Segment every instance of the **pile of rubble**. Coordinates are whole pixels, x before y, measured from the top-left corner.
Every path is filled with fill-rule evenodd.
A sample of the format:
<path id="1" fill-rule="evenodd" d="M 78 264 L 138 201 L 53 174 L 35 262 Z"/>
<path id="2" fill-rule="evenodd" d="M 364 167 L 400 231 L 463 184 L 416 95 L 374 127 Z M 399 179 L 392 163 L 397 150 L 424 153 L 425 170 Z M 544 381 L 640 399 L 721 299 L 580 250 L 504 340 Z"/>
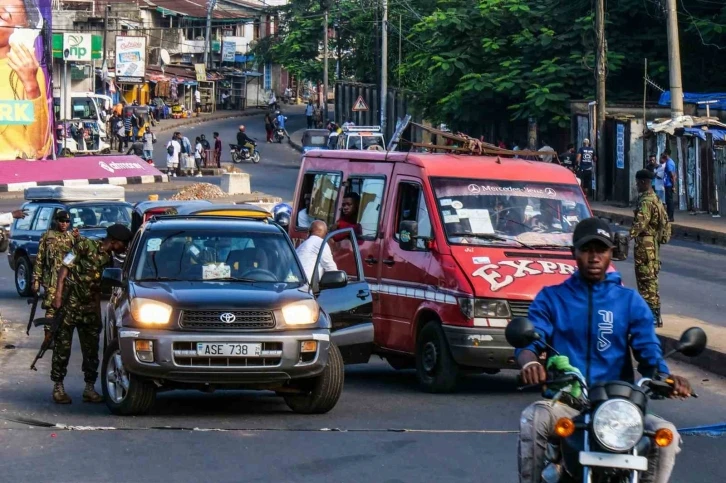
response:
<path id="1" fill-rule="evenodd" d="M 208 183 L 195 183 L 182 189 L 170 198 L 172 200 L 207 200 L 221 198 L 227 196 L 218 186 Z"/>

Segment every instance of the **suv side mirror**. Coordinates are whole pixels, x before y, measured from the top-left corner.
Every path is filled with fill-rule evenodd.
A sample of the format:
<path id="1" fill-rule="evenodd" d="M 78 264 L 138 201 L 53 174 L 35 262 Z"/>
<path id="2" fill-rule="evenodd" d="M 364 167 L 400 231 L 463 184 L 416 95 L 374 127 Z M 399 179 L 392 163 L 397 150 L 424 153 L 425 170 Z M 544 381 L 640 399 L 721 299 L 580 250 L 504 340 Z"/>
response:
<path id="1" fill-rule="evenodd" d="M 328 271 L 323 274 L 319 282 L 318 288 L 321 290 L 341 288 L 346 286 L 348 282 L 347 273 L 341 270 L 335 271 Z"/>
<path id="2" fill-rule="evenodd" d="M 102 288 L 113 287 L 124 287 L 123 274 L 122 269 L 118 268 L 107 268 L 103 270 L 102 279 Z"/>
<path id="3" fill-rule="evenodd" d="M 629 246 L 629 233 L 625 231 L 619 231 L 614 233 L 614 246 L 612 259 L 616 261 L 622 261 L 626 260 L 628 256 Z"/>
<path id="4" fill-rule="evenodd" d="M 418 223 L 415 221 L 408 220 L 404 221 L 401 221 L 399 227 L 399 237 L 401 249 L 408 251 L 413 251 L 416 246 L 416 239 L 418 235 Z"/>

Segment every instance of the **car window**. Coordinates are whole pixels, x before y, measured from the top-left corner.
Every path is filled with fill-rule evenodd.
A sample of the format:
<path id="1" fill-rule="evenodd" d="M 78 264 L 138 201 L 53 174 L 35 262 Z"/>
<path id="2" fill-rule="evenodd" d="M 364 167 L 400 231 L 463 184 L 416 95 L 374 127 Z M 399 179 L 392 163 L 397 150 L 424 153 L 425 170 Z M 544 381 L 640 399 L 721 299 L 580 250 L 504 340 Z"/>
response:
<path id="1" fill-rule="evenodd" d="M 424 238 L 432 238 L 430 215 L 426 205 L 421 184 L 405 182 L 399 184 L 396 221 L 394 238 L 400 241 L 400 225 L 402 221 L 415 221 L 418 225 L 418 236 Z M 425 249 L 425 240 L 421 239 L 416 239 L 416 249 Z"/>
<path id="2" fill-rule="evenodd" d="M 380 177 L 367 177 L 355 176 L 348 179 L 348 188 L 346 192 L 346 198 L 351 193 L 355 193 L 353 199 L 354 205 L 352 214 L 348 216 L 354 219 L 360 226 L 360 237 L 364 239 L 373 239 L 377 235 L 385 185 L 385 179 Z"/>
<path id="3" fill-rule="evenodd" d="M 35 231 L 46 231 L 49 227 L 52 216 L 54 209 L 53 207 L 42 207 L 35 218 L 32 229 Z"/>
<path id="4" fill-rule="evenodd" d="M 248 282 L 267 282 L 300 284 L 304 281 L 294 251 L 285 237 L 281 234 L 257 233 L 226 233 L 222 235 L 208 231 L 187 230 L 167 233 L 158 231 L 145 233 L 137 248 L 138 256 L 134 256 L 135 267 L 132 271 L 136 281 L 175 280 L 209 282 L 217 280 Z"/>
<path id="5" fill-rule="evenodd" d="M 18 219 L 15 221 L 14 230 L 29 230 L 34 219 L 35 214 L 38 209 L 38 205 L 28 205 L 22 208 L 26 211 L 26 216 L 22 219 Z"/>
<path id="6" fill-rule="evenodd" d="M 92 205 L 74 206 L 69 209 L 73 228 L 85 229 L 92 228 L 105 228 L 114 224 L 122 224 L 130 228 L 131 226 L 131 217 L 132 209 L 125 205 Z"/>
<path id="7" fill-rule="evenodd" d="M 340 173 L 309 173 L 304 176 L 301 192 L 301 198 L 298 203 L 299 208 L 296 218 L 296 226 L 301 229 L 308 229 L 311 223 L 315 220 L 322 220 L 330 227 L 334 223 L 337 200 L 341 182 L 341 177 Z"/>

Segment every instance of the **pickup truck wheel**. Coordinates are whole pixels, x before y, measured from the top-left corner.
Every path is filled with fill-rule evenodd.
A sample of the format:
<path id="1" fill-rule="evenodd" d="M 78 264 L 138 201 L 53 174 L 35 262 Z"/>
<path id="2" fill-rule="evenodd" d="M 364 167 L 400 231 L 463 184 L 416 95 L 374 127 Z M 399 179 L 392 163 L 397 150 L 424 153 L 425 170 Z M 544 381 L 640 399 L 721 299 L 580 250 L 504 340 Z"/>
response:
<path id="1" fill-rule="evenodd" d="M 436 321 L 430 321 L 423 328 L 419 334 L 416 349 L 416 366 L 418 380 L 423 390 L 433 393 L 441 393 L 450 392 L 455 388 L 460 369 L 451 355 L 446 337 L 440 324 Z"/>
<path id="2" fill-rule="evenodd" d="M 31 297 L 31 279 L 32 271 L 29 259 L 25 256 L 21 256 L 16 262 L 15 273 L 15 282 L 17 293 L 22 297 Z"/>
<path id="3" fill-rule="evenodd" d="M 337 347 L 331 342 L 329 352 L 328 363 L 323 373 L 316 377 L 301 381 L 301 388 L 307 391 L 302 394 L 290 394 L 284 396 L 285 402 L 294 412 L 304 414 L 323 414 L 333 409 L 340 397 L 344 382 L 344 365 L 341 353 Z"/>
<path id="4" fill-rule="evenodd" d="M 107 406 L 112 413 L 118 415 L 141 415 L 147 413 L 154 404 L 156 392 L 153 385 L 126 371 L 123 365 L 118 340 L 116 339 L 109 344 L 104 354 L 101 373 L 103 394 Z"/>

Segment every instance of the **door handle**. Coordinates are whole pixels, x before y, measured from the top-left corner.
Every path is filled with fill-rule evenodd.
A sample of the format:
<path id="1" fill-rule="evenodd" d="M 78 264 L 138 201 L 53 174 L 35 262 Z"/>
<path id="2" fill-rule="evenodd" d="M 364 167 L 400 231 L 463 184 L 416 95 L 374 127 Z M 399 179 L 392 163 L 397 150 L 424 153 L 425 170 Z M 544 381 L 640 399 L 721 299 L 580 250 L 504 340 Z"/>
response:
<path id="1" fill-rule="evenodd" d="M 389 266 L 393 266 L 396 263 L 394 259 L 390 258 L 382 261 L 382 263 L 383 263 Z"/>
<path id="2" fill-rule="evenodd" d="M 374 264 L 378 262 L 379 261 L 375 258 L 371 256 L 370 256 L 364 260 L 367 264 Z"/>
<path id="3" fill-rule="evenodd" d="M 356 296 L 362 300 L 363 300 L 369 297 L 370 295 L 370 291 L 368 290 L 359 290 Z"/>

